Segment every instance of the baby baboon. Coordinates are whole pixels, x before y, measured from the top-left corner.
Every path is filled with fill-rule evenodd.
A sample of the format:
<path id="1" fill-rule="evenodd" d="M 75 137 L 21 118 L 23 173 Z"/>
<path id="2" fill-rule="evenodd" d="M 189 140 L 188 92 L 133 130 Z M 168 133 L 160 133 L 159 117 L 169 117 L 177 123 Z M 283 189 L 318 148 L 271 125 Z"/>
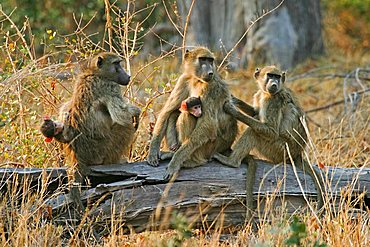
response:
<path id="1" fill-rule="evenodd" d="M 57 139 L 62 138 L 62 134 L 64 126 L 63 127 L 63 123 L 51 120 L 50 117 L 46 116 L 43 117 L 44 122 L 40 128 L 40 130 L 45 137 L 46 137 L 45 142 L 51 142 L 53 138 L 53 137 L 57 137 Z"/>
<path id="2" fill-rule="evenodd" d="M 179 171 L 180 167 L 193 167 L 202 164 L 208 160 L 214 152 L 222 152 L 229 150 L 237 134 L 237 125 L 236 120 L 233 116 L 226 114 L 223 108 L 224 103 L 231 100 L 231 95 L 225 82 L 221 79 L 216 70 L 214 63 L 214 56 L 207 48 L 199 47 L 191 51 L 186 52 L 183 64 L 183 72 L 160 114 L 157 121 L 154 129 L 148 157 L 148 163 L 154 166 L 158 165 L 160 154 L 160 145 L 168 127 L 169 120 L 173 114 L 177 114 L 182 101 L 191 96 L 200 97 L 202 104 L 202 117 L 198 118 L 194 129 L 188 138 L 175 153 L 171 161 L 168 166 L 166 177 L 168 177 Z M 177 121 L 179 125 L 190 126 L 189 120 L 179 118 Z"/>
<path id="3" fill-rule="evenodd" d="M 173 143 L 169 147 L 170 151 L 176 151 L 185 140 L 185 138 L 190 136 L 191 132 L 194 130 L 196 123 L 197 118 L 201 117 L 202 113 L 202 109 L 200 97 L 190 97 L 185 100 L 181 102 L 181 106 L 179 110 L 181 112 L 180 116 L 173 114 L 169 120 L 166 136 L 166 141 Z M 181 125 L 182 121 L 188 124 L 187 126 Z M 186 120 L 182 120 L 182 118 L 187 118 Z M 161 158 L 162 160 L 164 156 L 162 154 Z"/>
<path id="4" fill-rule="evenodd" d="M 90 59 L 77 78 L 71 100 L 65 103 L 60 110 L 64 126 L 62 134 L 54 136 L 59 142 L 67 142 L 66 148 L 72 159 L 73 163 L 77 163 L 76 181 L 81 183 L 81 178 L 89 173 L 89 166 L 94 165 L 110 164 L 119 162 L 123 155 L 127 155 L 128 150 L 133 140 L 134 134 L 136 130 L 135 122 L 139 119 L 140 109 L 126 101 L 122 94 L 120 85 L 126 85 L 130 82 L 130 77 L 120 65 L 122 60 L 118 55 L 111 53 L 103 52 Z M 48 125 L 45 121 L 43 125 Z"/>
<path id="5" fill-rule="evenodd" d="M 259 89 L 254 96 L 254 107 L 258 115 L 259 120 L 241 113 L 230 102 L 226 102 L 224 110 L 249 126 L 235 144 L 230 157 L 226 157 L 221 154 L 215 154 L 214 158 L 226 165 L 234 167 L 239 167 L 243 159 L 247 156 L 249 162 L 249 166 L 247 178 L 247 192 L 249 196 L 247 199 L 247 205 L 251 206 L 253 202 L 252 193 L 256 168 L 253 159 L 250 159 L 249 153 L 252 149 L 256 149 L 262 156 L 275 163 L 279 163 L 289 159 L 288 151 L 293 159 L 294 163 L 303 170 L 309 173 L 315 181 L 318 193 L 318 204 L 320 209 L 323 204 L 323 199 L 321 193 L 322 183 L 320 178 L 313 168 L 310 167 L 306 162 L 302 160 L 302 153 L 306 145 L 307 137 L 305 129 L 301 121 L 304 119 L 304 113 L 292 91 L 284 86 L 285 77 L 285 73 L 280 71 L 274 66 L 269 66 L 262 69 L 256 69 L 255 76 Z"/>
<path id="6" fill-rule="evenodd" d="M 193 115 L 195 118 L 199 118 L 202 114 L 202 106 L 201 102 L 200 97 L 189 97 L 189 98 L 183 101 L 182 101 L 180 109 L 181 112 L 184 113 Z"/>

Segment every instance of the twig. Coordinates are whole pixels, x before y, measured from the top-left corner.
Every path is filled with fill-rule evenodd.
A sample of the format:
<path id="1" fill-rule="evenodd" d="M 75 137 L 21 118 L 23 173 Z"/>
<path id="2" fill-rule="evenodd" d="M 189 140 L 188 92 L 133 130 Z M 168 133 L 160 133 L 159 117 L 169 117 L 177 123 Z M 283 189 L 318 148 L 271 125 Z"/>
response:
<path id="1" fill-rule="evenodd" d="M 230 50 L 223 59 L 221 63 L 219 64 L 218 69 L 220 69 L 223 65 L 227 59 L 245 37 L 247 34 L 251 29 L 254 25 L 256 23 L 266 16 L 273 12 L 277 9 L 283 4 L 284 0 L 282 0 L 278 5 L 271 10 L 268 10 L 270 11 L 264 13 L 260 16 L 254 21 L 251 22 L 251 26 L 250 24 L 247 29 L 236 43 Z"/>
<path id="2" fill-rule="evenodd" d="M 11 20 L 10 16 L 8 16 L 0 7 L 0 12 L 11 24 L 16 31 L 16 32 L 18 36 L 22 41 L 24 48 L 26 49 L 29 56 L 31 60 L 34 60 L 34 58 L 30 50 L 26 40 L 25 40 L 24 36 L 20 31 L 15 23 Z"/>
<path id="3" fill-rule="evenodd" d="M 340 100 L 324 106 L 312 109 L 305 111 L 305 113 L 310 113 L 319 111 L 327 109 L 340 104 L 345 103 L 346 100 L 344 99 L 342 100 Z M 370 88 L 367 88 L 367 89 L 351 93 L 352 94 L 362 94 L 367 92 L 370 91 Z"/>
<path id="4" fill-rule="evenodd" d="M 182 58 L 184 58 L 185 52 L 185 48 L 187 33 L 188 26 L 189 22 L 193 7 L 194 6 L 195 0 L 192 0 L 192 2 L 189 9 L 184 28 L 183 36 L 182 49 Z"/>
<path id="5" fill-rule="evenodd" d="M 169 13 L 166 5 L 164 0 L 162 0 L 162 2 L 164 6 L 166 13 L 170 21 L 174 27 L 183 39 L 184 37 L 184 36 L 182 32 L 180 31 L 178 27 L 174 22 L 171 17 Z"/>
<path id="6" fill-rule="evenodd" d="M 108 36 L 109 48 L 111 52 L 113 47 L 112 42 L 112 25 L 110 13 L 111 6 L 108 0 L 104 0 L 105 6 L 106 21 L 105 30 L 109 31 L 108 32 Z"/>

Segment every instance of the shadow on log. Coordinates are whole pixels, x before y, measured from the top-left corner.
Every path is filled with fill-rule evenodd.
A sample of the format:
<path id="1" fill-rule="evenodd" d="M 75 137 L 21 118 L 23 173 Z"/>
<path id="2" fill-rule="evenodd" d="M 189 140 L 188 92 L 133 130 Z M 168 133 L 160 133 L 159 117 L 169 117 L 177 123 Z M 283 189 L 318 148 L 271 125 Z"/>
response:
<path id="1" fill-rule="evenodd" d="M 247 170 L 247 166 L 243 164 L 240 168 L 232 168 L 224 166 L 216 162 L 211 162 L 199 167 L 181 170 L 179 175 L 173 183 L 168 183 L 162 179 L 168 162 L 163 161 L 159 167 L 152 167 L 143 162 L 97 166 L 92 167 L 93 173 L 89 178 L 91 187 L 82 193 L 83 202 L 90 207 L 89 216 L 98 216 L 102 222 L 113 220 L 124 222 L 126 226 L 137 231 L 142 231 L 148 229 L 159 229 L 168 227 L 169 211 L 174 210 L 185 214 L 193 225 L 218 223 L 225 227 L 241 225 L 245 222 L 245 181 Z M 266 210 L 275 211 L 284 201 L 288 213 L 292 213 L 299 208 L 303 208 L 316 199 L 316 190 L 312 178 L 298 169 L 296 174 L 291 165 L 273 165 L 259 159 L 254 188 L 254 197 L 260 201 L 260 212 Z M 323 196 L 334 204 L 342 189 L 350 190 L 353 197 L 365 192 L 365 204 L 369 207 L 370 169 L 340 168 L 326 167 L 320 171 L 326 185 L 326 191 Z M 47 178 L 52 182 L 48 183 L 50 191 L 54 191 L 59 182 L 59 186 L 66 183 L 66 169 L 62 168 L 54 169 L 32 169 L 2 168 L 0 172 L 2 190 L 6 189 L 9 182 L 14 178 L 28 179 L 33 187 L 39 185 L 41 180 Z M 60 218 L 68 217 L 67 210 L 70 202 L 64 193 L 51 193 L 50 197 L 46 202 Z M 273 207 L 264 210 L 264 198 L 270 194 L 276 198 Z"/>

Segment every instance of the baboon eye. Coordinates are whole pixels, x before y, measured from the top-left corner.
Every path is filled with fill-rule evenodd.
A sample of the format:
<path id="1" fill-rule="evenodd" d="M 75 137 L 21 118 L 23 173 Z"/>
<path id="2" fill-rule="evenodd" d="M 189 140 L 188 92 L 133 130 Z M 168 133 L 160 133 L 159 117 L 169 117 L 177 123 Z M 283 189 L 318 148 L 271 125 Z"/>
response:
<path id="1" fill-rule="evenodd" d="M 103 58 L 99 57 L 98 56 L 97 66 L 100 68 L 103 64 Z"/>
<path id="2" fill-rule="evenodd" d="M 206 60 L 206 58 L 204 57 L 199 57 L 199 62 L 200 62 L 204 63 Z"/>
<path id="3" fill-rule="evenodd" d="M 267 73 L 268 78 L 275 79 L 279 79 L 282 77 L 280 75 Z"/>

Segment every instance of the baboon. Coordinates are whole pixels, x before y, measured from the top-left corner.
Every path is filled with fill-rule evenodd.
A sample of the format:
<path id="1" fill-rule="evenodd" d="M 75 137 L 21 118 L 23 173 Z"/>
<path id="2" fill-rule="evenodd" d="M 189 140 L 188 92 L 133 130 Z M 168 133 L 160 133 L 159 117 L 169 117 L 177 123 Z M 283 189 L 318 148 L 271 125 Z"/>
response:
<path id="1" fill-rule="evenodd" d="M 322 182 L 315 170 L 309 166 L 306 161 L 302 160 L 302 153 L 306 145 L 307 137 L 305 129 L 302 123 L 304 117 L 304 113 L 292 91 L 284 86 L 285 76 L 285 72 L 282 72 L 274 66 L 268 66 L 261 69 L 256 69 L 254 76 L 260 88 L 254 96 L 254 106 L 255 110 L 258 114 L 258 119 L 242 114 L 233 106 L 232 102 L 226 102 L 224 106 L 224 110 L 249 126 L 235 144 L 231 155 L 227 157 L 219 153 L 214 155 L 214 158 L 224 164 L 233 167 L 239 167 L 243 159 L 247 157 L 249 165 L 247 177 L 247 206 L 252 210 L 253 200 L 252 193 L 255 176 L 256 166 L 255 162 L 249 155 L 253 148 L 266 158 L 274 163 L 280 163 L 289 160 L 288 152 L 297 166 L 308 173 L 312 177 L 316 184 L 318 195 L 318 205 L 320 209 L 323 205 L 323 199 L 321 194 Z"/>
<path id="2" fill-rule="evenodd" d="M 65 103 L 60 110 L 60 116 L 64 125 L 62 133 L 54 136 L 56 140 L 68 144 L 66 146 L 67 152 L 76 166 L 75 179 L 77 182 L 81 182 L 82 178 L 90 172 L 89 166 L 96 165 L 110 164 L 119 162 L 122 156 L 126 155 L 133 140 L 135 134 L 140 113 L 141 112 L 139 108 L 127 102 L 124 98 L 122 94 L 120 85 L 126 85 L 130 82 L 130 77 L 120 65 L 122 59 L 117 55 L 113 53 L 104 52 L 96 55 L 88 61 L 86 65 L 78 76 L 75 82 L 75 86 L 71 100 Z M 72 197 L 75 197 L 76 190 L 71 189 Z M 44 122 L 44 125 L 49 123 Z"/>
<path id="3" fill-rule="evenodd" d="M 46 116 L 43 117 L 44 122 L 40 128 L 40 130 L 45 137 L 46 137 L 45 142 L 51 142 L 53 138 L 53 137 L 57 137 L 57 139 L 58 139 L 62 138 L 62 134 L 64 126 L 63 123 L 51 120 L 50 117 Z"/>
<path id="4" fill-rule="evenodd" d="M 180 109 L 181 112 L 193 115 L 196 119 L 197 118 L 201 117 L 202 113 L 202 106 L 201 102 L 200 97 L 190 97 L 183 101 L 182 101 Z"/>
<path id="5" fill-rule="evenodd" d="M 214 55 L 207 48 L 199 47 L 191 51 L 187 51 L 184 57 L 183 66 L 183 72 L 170 95 L 158 117 L 153 133 L 153 137 L 151 141 L 149 153 L 147 160 L 150 165 L 157 166 L 160 158 L 160 145 L 168 127 L 168 123 L 172 114 L 177 114 L 182 101 L 191 96 L 200 97 L 202 104 L 202 117 L 197 119 L 195 128 L 187 139 L 174 154 L 167 168 L 166 178 L 178 172 L 181 167 L 192 167 L 200 165 L 208 161 L 214 152 L 222 152 L 229 150 L 237 134 L 237 123 L 235 118 L 224 111 L 223 108 L 224 103 L 231 100 L 231 95 L 226 84 L 220 77 L 216 70 L 214 63 Z M 177 120 L 179 125 L 189 126 L 188 120 L 179 118 Z"/>
<path id="6" fill-rule="evenodd" d="M 173 114 L 169 120 L 167 129 L 166 138 L 167 143 L 172 143 L 169 147 L 170 151 L 176 151 L 185 140 L 185 138 L 189 136 L 194 129 L 196 124 L 196 119 L 202 116 L 202 109 L 200 97 L 190 97 L 185 100 L 181 102 L 181 106 L 179 110 L 182 114 L 179 116 Z M 184 122 L 188 124 L 186 126 L 179 124 Z M 185 120 L 181 118 L 189 118 Z M 171 141 L 170 138 L 174 138 Z M 163 159 L 163 156 L 160 157 Z"/>

